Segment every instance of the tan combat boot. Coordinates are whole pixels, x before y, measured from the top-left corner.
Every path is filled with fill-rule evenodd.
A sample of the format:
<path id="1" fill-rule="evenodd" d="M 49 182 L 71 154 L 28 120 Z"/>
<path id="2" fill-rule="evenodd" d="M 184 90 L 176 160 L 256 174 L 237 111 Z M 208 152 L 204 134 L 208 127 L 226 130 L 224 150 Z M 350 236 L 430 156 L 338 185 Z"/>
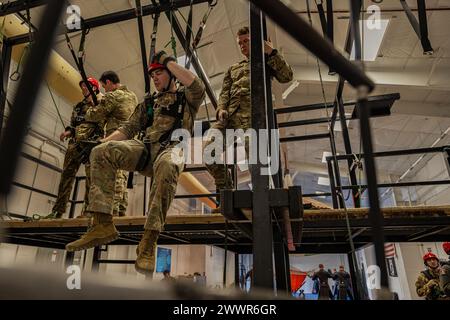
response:
<path id="1" fill-rule="evenodd" d="M 140 242 L 136 250 L 137 258 L 135 264 L 135 268 L 137 272 L 150 276 L 152 276 L 155 268 L 155 259 L 156 261 L 155 253 L 159 231 L 151 230 L 145 230 Z"/>
<path id="2" fill-rule="evenodd" d="M 119 234 L 113 223 L 112 216 L 108 214 L 98 213 L 93 213 L 93 221 L 92 225 L 84 235 L 80 239 L 70 243 L 66 245 L 66 251 L 77 251 L 84 250 L 109 243 L 113 241 L 118 238 Z"/>

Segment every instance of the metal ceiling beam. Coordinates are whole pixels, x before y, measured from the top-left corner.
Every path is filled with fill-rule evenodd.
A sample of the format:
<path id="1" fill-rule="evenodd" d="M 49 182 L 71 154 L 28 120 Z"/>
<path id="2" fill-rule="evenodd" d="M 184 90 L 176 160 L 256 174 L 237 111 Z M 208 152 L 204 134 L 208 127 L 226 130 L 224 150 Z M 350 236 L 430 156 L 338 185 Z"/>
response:
<path id="1" fill-rule="evenodd" d="M 81 27 L 91 29 L 99 27 L 124 21 L 136 19 L 136 13 L 135 9 L 124 10 L 116 12 L 82 20 Z M 173 0 L 172 3 L 160 4 L 156 6 L 151 4 L 142 7 L 142 16 L 147 16 L 188 6 L 191 4 L 191 0 Z M 10 44 L 15 45 L 28 42 L 29 38 L 29 33 L 16 36 L 10 38 Z M 79 32 L 79 29 L 68 29 L 65 25 L 60 25 L 57 31 L 56 35 L 62 35 L 66 33 L 70 33 Z M 192 0 L 193 5 L 207 2 L 210 0 Z M 47 1 L 39 1 L 43 3 Z"/>
<path id="2" fill-rule="evenodd" d="M 250 1 L 260 8 L 278 25 L 313 54 L 346 79 L 353 87 L 366 86 L 370 92 L 374 89 L 375 85 L 362 70 L 346 58 L 328 41 L 321 36 L 318 32 L 283 3 L 279 0 L 252 0 Z"/>
<path id="3" fill-rule="evenodd" d="M 33 8 L 39 6 L 45 5 L 48 1 L 46 0 L 17 0 L 15 1 L 9 1 L 0 5 L 0 17 L 12 14 L 18 13 L 27 9 L 28 8 Z"/>
<path id="4" fill-rule="evenodd" d="M 405 0 L 399 0 L 404 10 L 409 21 L 421 42 L 424 54 L 429 55 L 433 54 L 434 52 L 428 37 L 428 28 L 426 12 L 427 12 L 425 0 L 417 0 L 418 12 L 419 18 L 419 22 L 414 15 L 411 9 L 408 5 Z"/>

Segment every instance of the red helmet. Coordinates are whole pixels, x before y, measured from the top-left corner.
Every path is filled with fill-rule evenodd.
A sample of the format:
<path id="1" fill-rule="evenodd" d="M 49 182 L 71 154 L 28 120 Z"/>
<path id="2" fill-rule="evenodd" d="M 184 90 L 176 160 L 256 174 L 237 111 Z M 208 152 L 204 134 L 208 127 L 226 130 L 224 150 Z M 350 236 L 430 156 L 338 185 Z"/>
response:
<path id="1" fill-rule="evenodd" d="M 159 63 L 155 62 L 153 63 L 151 63 L 148 69 L 148 73 L 151 74 L 154 70 L 161 69 L 165 69 L 167 68 L 163 65 Z"/>
<path id="2" fill-rule="evenodd" d="M 444 242 L 442 246 L 444 251 L 446 252 L 446 254 L 450 255 L 450 242 Z"/>
<path id="3" fill-rule="evenodd" d="M 438 260 L 437 256 L 433 253 L 431 252 L 426 253 L 423 257 L 423 261 L 425 262 L 431 259 L 435 259 Z"/>
<path id="4" fill-rule="evenodd" d="M 100 88 L 99 83 L 95 78 L 91 77 L 90 77 L 86 79 L 88 80 L 87 81 L 91 84 L 92 87 L 96 87 L 97 90 L 101 89 Z M 85 81 L 81 80 L 79 83 L 80 88 L 81 86 L 81 84 Z"/>

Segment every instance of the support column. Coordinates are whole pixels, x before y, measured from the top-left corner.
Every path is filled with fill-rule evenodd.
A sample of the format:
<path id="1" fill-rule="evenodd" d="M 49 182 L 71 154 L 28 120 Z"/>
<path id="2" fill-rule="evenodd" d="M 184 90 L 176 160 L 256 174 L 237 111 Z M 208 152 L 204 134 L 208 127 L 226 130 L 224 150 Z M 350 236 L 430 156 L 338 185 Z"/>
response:
<path id="1" fill-rule="evenodd" d="M 252 195 L 253 199 L 253 263 L 254 287 L 258 288 L 274 289 L 273 272 L 273 260 L 272 256 L 273 250 L 271 212 L 269 205 L 269 176 L 261 174 L 262 165 L 259 156 L 256 164 L 250 165 L 252 181 L 253 191 Z M 265 87 L 266 82 L 265 77 L 265 58 L 263 52 L 262 17 L 261 11 L 251 2 L 250 7 L 251 61 L 251 94 L 252 116 L 252 126 L 258 134 L 260 130 L 266 128 L 266 103 L 267 99 Z M 254 146 L 259 140 L 257 137 L 257 141 L 250 141 Z"/>
<path id="2" fill-rule="evenodd" d="M 358 269 L 356 268 L 355 253 L 350 252 L 347 255 L 349 263 L 349 271 L 351 279 L 352 291 L 355 300 L 360 300 L 361 298 L 359 292 L 359 286 L 360 282 L 357 280 L 359 279 L 358 274 Z"/>
<path id="3" fill-rule="evenodd" d="M 7 100 L 7 91 L 9 79 L 10 64 L 11 60 L 11 56 L 12 48 L 8 41 L 8 39 L 4 38 L 2 47 L 1 74 L 2 74 L 0 90 L 0 137 L 2 132 L 3 127 L 3 123 L 6 106 Z"/>
<path id="4" fill-rule="evenodd" d="M 387 269 L 385 261 L 384 236 L 384 218 L 380 210 L 376 169 L 373 153 L 373 149 L 372 136 L 367 102 L 368 88 L 364 86 L 358 86 L 358 101 L 357 106 L 360 116 L 360 133 L 362 141 L 363 149 L 365 155 L 364 159 L 370 206 L 369 211 L 369 219 L 371 226 L 372 233 L 375 250 L 376 263 L 380 269 L 380 283 L 381 287 L 388 288 L 388 278 Z M 352 32 L 355 43 L 355 57 L 356 61 L 361 61 L 361 41 L 359 29 L 359 17 L 361 5 L 361 0 L 351 0 L 351 18 Z"/>

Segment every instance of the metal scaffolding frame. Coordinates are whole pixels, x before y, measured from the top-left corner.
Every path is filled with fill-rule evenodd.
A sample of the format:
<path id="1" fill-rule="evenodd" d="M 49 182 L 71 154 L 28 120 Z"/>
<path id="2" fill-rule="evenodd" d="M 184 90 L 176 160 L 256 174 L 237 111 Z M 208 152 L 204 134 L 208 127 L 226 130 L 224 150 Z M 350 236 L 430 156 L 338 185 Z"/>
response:
<path id="1" fill-rule="evenodd" d="M 308 137 L 308 139 L 329 138 L 333 155 L 327 163 L 332 183 L 333 205 L 337 207 L 340 201 L 336 196 L 336 191 L 348 188 L 352 189 L 356 207 L 357 201 L 356 195 L 357 185 L 356 177 L 350 169 L 351 186 L 341 187 L 339 167 L 335 159 L 351 161 L 352 153 L 342 98 L 342 94 L 345 81 L 358 89 L 359 96 L 356 102 L 360 124 L 365 163 L 370 204 L 369 216 L 370 224 L 367 220 L 352 222 L 353 227 L 371 229 L 371 233 L 362 236 L 368 243 L 371 238 L 375 246 L 377 264 L 381 270 L 381 284 L 387 288 L 387 274 L 384 259 L 384 227 L 378 199 L 375 163 L 369 119 L 368 96 L 375 86 L 360 67 L 351 62 L 338 52 L 332 44 L 279 0 L 250 0 L 251 56 L 251 78 L 252 106 L 259 106 L 252 109 L 252 124 L 255 129 L 272 128 L 278 127 L 269 102 L 270 98 L 268 93 L 270 88 L 264 65 L 263 43 L 265 22 L 263 12 L 296 40 L 340 75 L 335 97 L 329 132 Z M 65 28 L 58 28 L 57 22 L 66 1 L 54 0 L 42 1 L 18 0 L 8 7 L 0 7 L 0 15 L 16 13 L 27 8 L 48 4 L 34 38 L 38 40 L 25 67 L 23 77 L 19 84 L 18 93 L 13 101 L 11 116 L 8 120 L 0 142 L 0 153 L 11 155 L 0 159 L 0 166 L 5 173 L 0 180 L 0 194 L 7 194 L 10 188 L 25 131 L 25 126 L 32 112 L 35 98 L 43 75 L 53 39 L 58 34 L 79 31 Z M 225 237 L 227 241 L 233 238 L 232 232 L 241 233 L 243 238 L 250 242 L 254 258 L 254 283 L 256 287 L 274 288 L 272 253 L 275 253 L 275 268 L 277 279 L 277 287 L 285 291 L 289 289 L 289 262 L 288 253 L 281 235 L 273 223 L 273 202 L 286 206 L 286 198 L 292 208 L 292 199 L 283 194 L 280 189 L 269 189 L 269 177 L 261 175 L 262 164 L 259 158 L 258 163 L 251 168 L 253 187 L 249 200 L 254 212 L 250 230 L 240 227 L 230 231 L 230 237 Z M 2 83 L 0 95 L 0 121 L 2 124 L 6 98 L 10 58 L 12 46 L 29 41 L 29 34 L 4 39 L 2 54 Z M 361 0 L 350 0 L 351 8 L 351 18 L 345 48 L 348 53 L 354 41 L 357 61 L 361 59 L 361 43 L 358 26 Z M 83 20 L 82 28 L 93 28 L 136 18 L 136 13 L 133 9 L 123 11 Z M 214 94 L 192 48 L 187 46 L 179 23 L 175 20 L 174 29 L 185 50 L 192 58 L 193 66 L 206 85 L 212 104 L 216 104 Z M 142 6 L 142 16 L 164 12 L 192 4 L 207 2 L 206 0 L 175 0 L 163 2 L 159 5 Z M 341 122 L 343 138 L 347 155 L 336 156 L 334 125 L 337 120 Z M 41 239 L 36 241 L 23 236 L 15 235 L 15 243 L 62 246 L 51 240 Z M 321 228 L 345 227 L 344 222 L 331 221 L 311 222 L 309 226 Z M 183 238 L 163 234 L 161 241 L 187 243 Z M 441 219 L 419 221 L 415 223 L 434 223 L 434 226 L 443 226 Z M 287 137 L 279 140 L 285 142 L 306 140 L 305 137 Z M 240 243 L 225 243 L 229 250 L 239 251 Z M 350 249 L 346 242 L 341 244 L 338 251 L 348 253 Z M 437 235 L 421 229 L 419 236 L 428 235 Z M 326 237 L 321 238 L 321 243 L 336 242 Z M 397 223 L 402 226 L 411 222 L 400 219 Z M 390 241 L 405 240 L 401 237 L 392 236 Z M 308 242 L 302 239 L 302 250 L 308 247 Z M 274 184 L 279 187 L 280 181 L 279 177 L 274 177 Z M 118 244 L 122 243 L 127 244 L 130 239 L 119 239 Z M 78 186 L 72 200 L 76 202 Z M 234 210 L 236 202 L 234 198 L 231 202 Z M 208 243 L 216 244 L 218 240 L 214 239 Z M 390 220 L 389 227 L 397 225 Z M 127 233 L 127 228 L 122 228 L 121 232 Z M 304 232 L 308 227 L 301 224 Z M 275 193 L 279 198 L 269 196 Z M 236 225 L 246 225 L 248 221 Z M 209 242 L 202 239 L 198 243 Z M 21 92 L 30 93 L 24 96 Z M 20 108 L 21 112 L 13 112 Z M 304 212 L 300 205 L 299 211 Z M 221 230 L 222 226 L 213 231 Z M 71 217 L 74 211 L 71 207 Z"/>

